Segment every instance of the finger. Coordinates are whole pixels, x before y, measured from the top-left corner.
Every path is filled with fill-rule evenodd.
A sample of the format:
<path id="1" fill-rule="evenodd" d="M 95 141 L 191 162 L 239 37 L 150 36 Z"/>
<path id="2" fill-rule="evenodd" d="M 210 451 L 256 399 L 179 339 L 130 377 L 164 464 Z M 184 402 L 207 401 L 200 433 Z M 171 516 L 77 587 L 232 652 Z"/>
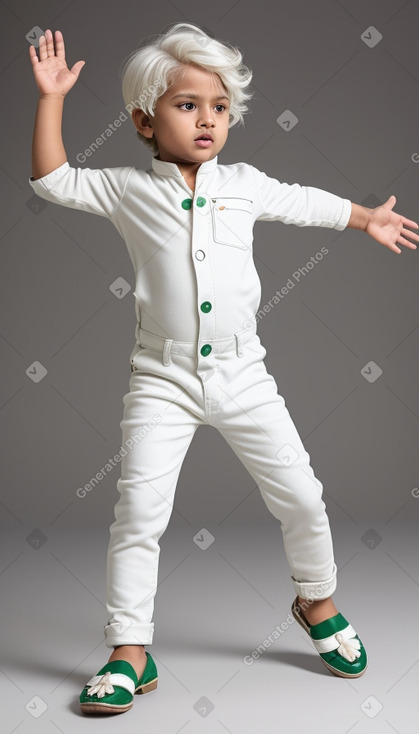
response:
<path id="1" fill-rule="evenodd" d="M 408 240 L 401 236 L 400 235 L 397 241 L 400 244 L 402 244 L 410 248 L 411 249 L 417 249 L 417 245 L 416 245 Z"/>
<path id="2" fill-rule="evenodd" d="M 39 39 L 39 53 L 40 59 L 41 61 L 47 58 L 46 41 L 46 39 L 45 34 L 42 34 Z"/>
<path id="3" fill-rule="evenodd" d="M 401 253 L 401 249 L 396 246 L 398 245 L 394 245 L 388 244 L 387 247 L 393 251 L 399 253 Z"/>
<path id="4" fill-rule="evenodd" d="M 38 58 L 35 47 L 34 45 L 30 44 L 29 47 L 29 53 L 31 60 L 32 64 L 34 65 L 38 63 Z"/>
<path id="5" fill-rule="evenodd" d="M 419 241 L 419 235 L 415 233 L 410 231 L 411 230 L 402 229 L 400 234 L 407 236 L 417 241 Z"/>
<path id="6" fill-rule="evenodd" d="M 81 70 L 85 64 L 85 61 L 83 60 L 76 62 L 71 69 L 71 72 L 76 75 L 77 79 L 79 75 Z"/>
<path id="7" fill-rule="evenodd" d="M 62 33 L 59 30 L 55 31 L 55 41 L 56 55 L 63 60 L 65 60 L 65 47 Z"/>
<path id="8" fill-rule="evenodd" d="M 405 217 L 401 217 L 402 221 L 403 224 L 412 227 L 417 228 L 419 227 L 418 223 L 415 222 L 411 220 L 406 219 Z"/>
<path id="9" fill-rule="evenodd" d="M 47 38 L 47 57 L 51 57 L 55 55 L 54 48 L 54 44 L 52 31 L 48 29 L 46 32 Z"/>

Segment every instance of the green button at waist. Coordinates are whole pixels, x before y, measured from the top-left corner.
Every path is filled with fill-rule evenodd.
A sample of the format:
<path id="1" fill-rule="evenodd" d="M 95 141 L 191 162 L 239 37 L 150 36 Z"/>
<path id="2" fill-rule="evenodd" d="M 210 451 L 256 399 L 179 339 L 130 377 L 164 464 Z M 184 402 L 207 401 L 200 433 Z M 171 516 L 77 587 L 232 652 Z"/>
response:
<path id="1" fill-rule="evenodd" d="M 212 347 L 208 344 L 204 344 L 206 345 L 203 345 L 200 351 L 203 356 L 208 356 L 212 350 Z"/>
<path id="2" fill-rule="evenodd" d="M 196 202 L 197 206 L 199 207 L 203 207 L 206 203 L 206 199 L 203 197 L 197 197 Z"/>
<path id="3" fill-rule="evenodd" d="M 204 313 L 208 313 L 212 308 L 212 304 L 210 302 L 206 301 L 202 303 L 200 307 L 201 309 Z"/>
<path id="4" fill-rule="evenodd" d="M 183 200 L 181 205 L 182 207 L 183 208 L 187 210 L 191 208 L 192 204 L 192 200 L 191 198 L 187 198 Z"/>

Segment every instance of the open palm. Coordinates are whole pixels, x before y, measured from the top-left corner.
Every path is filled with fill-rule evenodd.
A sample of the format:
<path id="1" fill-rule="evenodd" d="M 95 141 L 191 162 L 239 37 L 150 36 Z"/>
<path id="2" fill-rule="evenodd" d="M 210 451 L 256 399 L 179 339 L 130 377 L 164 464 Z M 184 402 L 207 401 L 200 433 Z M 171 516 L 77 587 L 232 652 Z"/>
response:
<path id="1" fill-rule="evenodd" d="M 393 194 L 384 204 L 373 209 L 368 223 L 365 230 L 372 237 L 392 250 L 399 253 L 401 252 L 396 243 L 401 244 L 411 249 L 416 249 L 418 246 L 410 242 L 406 238 L 407 236 L 416 241 L 419 241 L 418 235 L 405 228 L 407 226 L 417 229 L 419 224 L 407 218 L 392 211 L 397 199 Z"/>
<path id="2" fill-rule="evenodd" d="M 73 86 L 77 80 L 80 72 L 86 61 L 77 61 L 70 70 L 65 62 L 65 51 L 63 35 L 59 30 L 55 31 L 55 49 L 53 35 L 51 30 L 47 29 L 44 36 L 40 37 L 39 47 L 40 59 L 38 59 L 34 45 L 29 45 L 29 51 L 36 83 L 39 89 L 41 95 L 58 94 L 65 96 Z"/>

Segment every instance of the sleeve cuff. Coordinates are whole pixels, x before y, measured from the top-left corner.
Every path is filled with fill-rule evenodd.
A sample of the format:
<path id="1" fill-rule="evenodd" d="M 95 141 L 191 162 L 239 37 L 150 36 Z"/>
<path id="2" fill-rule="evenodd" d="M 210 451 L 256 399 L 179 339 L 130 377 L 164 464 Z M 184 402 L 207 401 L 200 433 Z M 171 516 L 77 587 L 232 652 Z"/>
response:
<path id="1" fill-rule="evenodd" d="M 352 209 L 351 201 L 348 199 L 342 199 L 342 210 L 341 215 L 339 219 L 334 228 L 338 230 L 342 230 L 346 228 L 350 218 Z"/>
<path id="2" fill-rule="evenodd" d="M 65 175 L 68 170 L 70 166 L 68 161 L 65 161 L 62 165 L 57 168 L 44 176 L 37 179 L 33 179 L 32 175 L 29 179 L 29 183 L 35 190 L 38 185 L 47 190 L 51 189 L 60 178 Z"/>

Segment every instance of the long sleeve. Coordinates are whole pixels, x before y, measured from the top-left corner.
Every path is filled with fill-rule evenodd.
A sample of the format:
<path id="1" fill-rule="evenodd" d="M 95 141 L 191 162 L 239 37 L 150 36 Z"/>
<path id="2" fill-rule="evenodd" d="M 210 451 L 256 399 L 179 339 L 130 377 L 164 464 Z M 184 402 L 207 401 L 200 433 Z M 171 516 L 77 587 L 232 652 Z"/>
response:
<path id="1" fill-rule="evenodd" d="M 53 171 L 38 179 L 29 178 L 29 183 L 36 194 L 42 198 L 56 204 L 81 210 L 101 216 L 111 218 L 118 206 L 123 196 L 128 179 L 133 167 L 124 167 L 97 169 L 83 168 L 72 168 L 67 161 Z"/>
<path id="2" fill-rule="evenodd" d="M 344 230 L 351 216 L 351 201 L 319 188 L 305 186 L 295 183 L 291 185 L 270 177 L 253 166 L 249 166 L 252 170 L 255 180 L 255 207 L 257 220 L 278 221 L 299 226 L 316 226 L 332 228 L 339 230 Z"/>

